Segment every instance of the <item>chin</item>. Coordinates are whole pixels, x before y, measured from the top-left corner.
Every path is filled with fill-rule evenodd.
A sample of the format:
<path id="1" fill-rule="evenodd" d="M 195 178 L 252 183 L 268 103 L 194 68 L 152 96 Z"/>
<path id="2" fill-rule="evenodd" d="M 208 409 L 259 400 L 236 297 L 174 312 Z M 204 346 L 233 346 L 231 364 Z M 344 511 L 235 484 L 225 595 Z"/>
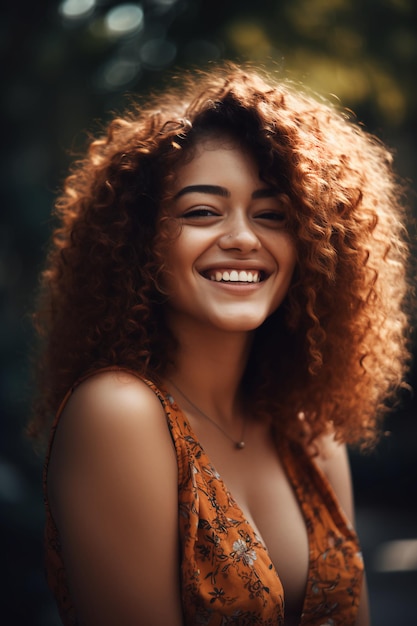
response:
<path id="1" fill-rule="evenodd" d="M 230 332 L 249 332 L 254 331 L 261 326 L 264 322 L 266 318 L 265 317 L 259 318 L 242 318 L 237 316 L 228 320 L 219 320 L 215 324 L 219 329 Z"/>

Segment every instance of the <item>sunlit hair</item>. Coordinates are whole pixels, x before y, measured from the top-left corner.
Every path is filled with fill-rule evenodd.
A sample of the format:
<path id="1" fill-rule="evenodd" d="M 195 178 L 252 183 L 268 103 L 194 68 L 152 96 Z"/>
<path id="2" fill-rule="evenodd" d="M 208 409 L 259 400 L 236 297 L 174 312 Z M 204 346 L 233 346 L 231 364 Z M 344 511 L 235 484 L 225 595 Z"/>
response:
<path id="1" fill-rule="evenodd" d="M 184 76 L 179 86 L 160 93 L 111 122 L 103 136 L 91 142 L 86 158 L 76 163 L 55 206 L 59 221 L 44 271 L 35 322 L 41 338 L 38 362 L 39 394 L 29 432 L 35 437 L 45 432 L 65 392 L 83 373 L 111 365 L 124 366 L 158 382 L 169 362 L 175 361 L 175 343 L 164 321 L 165 298 L 159 277 L 164 269 L 164 248 L 168 235 L 160 225 L 175 168 L 192 154 L 196 144 L 204 135 L 235 136 L 256 158 L 262 179 L 276 187 L 287 210 L 287 227 L 295 238 L 298 260 L 292 286 L 282 306 L 257 331 L 242 385 L 255 414 L 272 413 L 279 429 L 292 438 L 300 435 L 300 415 L 313 438 L 333 428 L 338 439 L 349 443 L 373 443 L 380 429 L 376 428 L 403 381 L 407 358 L 405 306 L 407 249 L 405 238 L 401 188 L 392 172 L 390 151 L 335 107 L 284 82 L 274 82 L 257 70 L 230 65 Z"/>

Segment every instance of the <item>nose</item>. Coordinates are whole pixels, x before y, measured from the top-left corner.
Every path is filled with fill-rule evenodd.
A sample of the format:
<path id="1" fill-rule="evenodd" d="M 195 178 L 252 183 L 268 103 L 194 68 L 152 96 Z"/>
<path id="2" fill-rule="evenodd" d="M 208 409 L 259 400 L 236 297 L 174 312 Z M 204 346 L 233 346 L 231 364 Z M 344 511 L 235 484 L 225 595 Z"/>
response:
<path id="1" fill-rule="evenodd" d="M 223 250 L 236 250 L 243 253 L 247 253 L 259 249 L 261 245 L 261 243 L 253 226 L 245 215 L 235 215 L 225 220 L 224 225 L 224 229 L 218 241 L 219 247 Z"/>

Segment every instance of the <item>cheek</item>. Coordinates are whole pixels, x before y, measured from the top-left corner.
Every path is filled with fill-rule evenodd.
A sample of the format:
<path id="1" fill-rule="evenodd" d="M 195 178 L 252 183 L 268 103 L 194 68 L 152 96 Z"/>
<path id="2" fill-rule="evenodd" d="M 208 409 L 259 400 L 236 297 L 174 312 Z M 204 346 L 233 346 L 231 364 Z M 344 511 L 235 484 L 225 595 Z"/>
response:
<path id="1" fill-rule="evenodd" d="M 176 274 L 179 272 L 191 267 L 193 260 L 193 246 L 181 235 L 179 238 L 171 242 L 166 251 L 165 260 L 168 271 L 172 271 L 172 274 Z"/>
<path id="2" fill-rule="evenodd" d="M 213 244 L 212 239 L 204 229 L 193 229 L 185 227 L 176 238 L 172 240 L 166 247 L 166 262 L 168 267 L 177 268 L 184 268 L 191 272 L 194 268 L 199 259 L 207 250 Z"/>
<path id="3" fill-rule="evenodd" d="M 163 257 L 163 269 L 161 281 L 163 285 L 165 294 L 171 299 L 175 299 L 175 297 L 188 292 L 191 284 L 190 278 L 193 271 L 193 263 L 194 257 L 192 247 L 188 245 L 186 241 L 181 236 L 181 239 L 177 239 L 170 242 L 165 249 Z"/>
<path id="4" fill-rule="evenodd" d="M 275 244 L 276 255 L 276 260 L 280 268 L 287 271 L 292 273 L 294 271 L 297 261 L 297 251 L 295 243 L 291 235 L 287 233 L 282 233 L 278 239 Z"/>

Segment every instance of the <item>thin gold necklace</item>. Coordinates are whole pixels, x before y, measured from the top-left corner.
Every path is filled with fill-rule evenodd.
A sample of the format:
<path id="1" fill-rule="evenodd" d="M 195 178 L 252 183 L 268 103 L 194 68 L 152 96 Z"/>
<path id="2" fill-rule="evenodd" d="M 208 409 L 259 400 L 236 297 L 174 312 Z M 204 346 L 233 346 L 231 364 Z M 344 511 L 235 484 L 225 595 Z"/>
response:
<path id="1" fill-rule="evenodd" d="M 193 402 L 189 399 L 179 387 L 171 380 L 169 380 L 170 384 L 176 389 L 187 402 L 196 411 L 203 417 L 219 429 L 222 434 L 228 438 L 234 445 L 235 449 L 240 450 L 244 449 L 246 444 L 245 441 L 246 421 L 244 418 L 242 429 L 242 434 L 240 440 L 237 441 L 232 437 L 215 421 L 211 418 L 204 412 Z"/>

